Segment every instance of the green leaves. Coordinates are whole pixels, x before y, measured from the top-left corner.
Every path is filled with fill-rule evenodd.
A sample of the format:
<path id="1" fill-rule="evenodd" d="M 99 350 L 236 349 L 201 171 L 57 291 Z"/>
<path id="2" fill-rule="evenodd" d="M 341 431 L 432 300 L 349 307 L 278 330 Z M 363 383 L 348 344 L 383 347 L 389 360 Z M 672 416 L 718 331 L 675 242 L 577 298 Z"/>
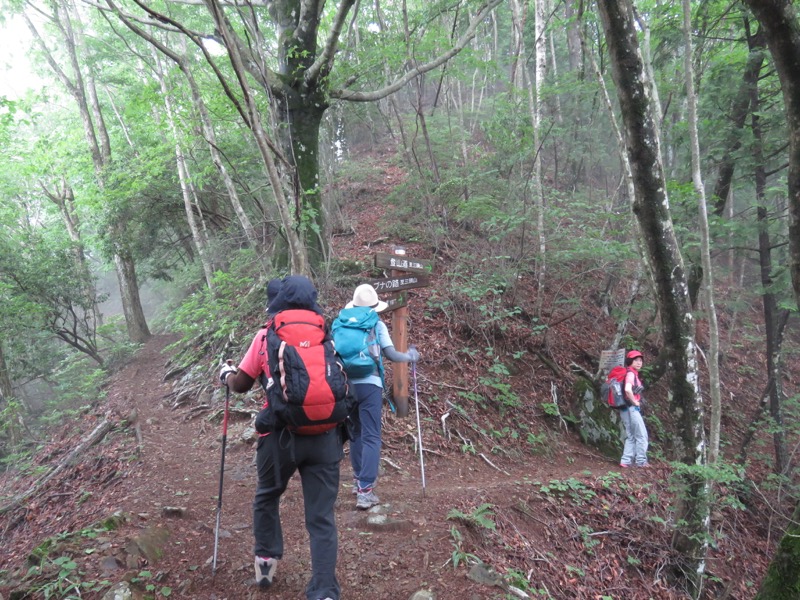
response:
<path id="1" fill-rule="evenodd" d="M 488 503 L 484 503 L 474 508 L 471 512 L 467 513 L 461 511 L 457 509 L 452 509 L 448 512 L 447 519 L 459 521 L 469 526 L 479 528 L 487 529 L 492 531 L 496 531 L 496 525 L 494 521 L 494 513 L 493 511 L 494 505 Z"/>

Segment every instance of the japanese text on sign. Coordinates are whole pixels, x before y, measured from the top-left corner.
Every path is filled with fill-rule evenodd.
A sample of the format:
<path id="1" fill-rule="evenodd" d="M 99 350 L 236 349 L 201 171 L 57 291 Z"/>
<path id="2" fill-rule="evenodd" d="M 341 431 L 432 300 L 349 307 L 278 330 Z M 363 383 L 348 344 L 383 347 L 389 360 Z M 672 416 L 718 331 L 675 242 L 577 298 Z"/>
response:
<path id="1" fill-rule="evenodd" d="M 396 258 L 392 257 L 389 261 L 391 267 L 396 268 L 402 270 L 410 267 L 413 268 L 422 268 L 421 264 L 410 260 L 405 258 Z"/>
<path id="2" fill-rule="evenodd" d="M 418 278 L 411 276 L 409 277 L 404 277 L 391 279 L 374 283 L 373 285 L 377 291 L 388 291 L 396 289 L 400 289 L 410 284 L 414 284 L 418 283 Z"/>
<path id="3" fill-rule="evenodd" d="M 415 288 L 426 287 L 430 284 L 427 276 L 415 275 L 404 275 L 406 276 L 395 277 L 370 281 L 377 292 L 389 292 Z"/>
<path id="4" fill-rule="evenodd" d="M 382 268 L 388 268 L 397 270 L 424 273 L 428 273 L 432 271 L 432 262 L 429 260 L 411 258 L 403 255 L 396 255 L 385 253 L 376 253 L 375 258 L 375 265 Z"/>
<path id="5" fill-rule="evenodd" d="M 609 371 L 614 367 L 623 365 L 625 356 L 625 348 L 615 350 L 607 350 L 601 351 L 600 362 L 600 367 L 601 371 Z"/>

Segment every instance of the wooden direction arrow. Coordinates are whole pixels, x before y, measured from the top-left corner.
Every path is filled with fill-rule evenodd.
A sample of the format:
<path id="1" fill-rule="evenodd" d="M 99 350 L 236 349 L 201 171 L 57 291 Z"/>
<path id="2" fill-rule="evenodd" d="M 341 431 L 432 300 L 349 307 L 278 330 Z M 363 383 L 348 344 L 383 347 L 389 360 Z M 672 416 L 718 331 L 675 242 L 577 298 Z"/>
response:
<path id="1" fill-rule="evenodd" d="M 407 294 L 403 291 L 391 297 L 384 297 L 383 300 L 387 303 L 388 307 L 381 312 L 384 313 L 403 307 L 407 306 Z"/>

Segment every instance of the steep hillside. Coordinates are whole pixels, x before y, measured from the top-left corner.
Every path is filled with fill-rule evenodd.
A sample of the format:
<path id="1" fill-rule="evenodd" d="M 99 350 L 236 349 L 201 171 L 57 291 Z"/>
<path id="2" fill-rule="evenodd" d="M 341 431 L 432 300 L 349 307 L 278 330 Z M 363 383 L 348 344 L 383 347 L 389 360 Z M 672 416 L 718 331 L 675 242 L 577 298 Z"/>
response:
<path id="1" fill-rule="evenodd" d="M 403 176 L 387 162 L 374 161 L 368 178 L 339 182 L 349 200 L 342 208 L 342 231 L 335 238 L 335 262 L 357 266 L 320 284 L 322 301 L 331 314 L 348 300 L 355 283 L 375 274 L 370 267 L 372 254 L 403 242 L 410 255 L 435 261 L 432 286 L 410 292 L 410 337 L 422 353 L 416 385 L 422 426 L 426 486 L 422 485 L 415 418 L 400 418 L 385 410 L 382 472 L 378 491 L 384 503 L 375 513 L 355 511 L 348 461 L 343 462 L 337 514 L 340 536 L 338 575 L 345 598 L 353 600 L 409 598 L 416 591 L 429 590 L 439 599 L 528 597 L 597 599 L 684 598 L 669 579 L 671 502 L 670 467 L 664 459 L 668 417 L 664 391 L 656 385 L 650 395 L 653 468 L 620 470 L 616 461 L 580 443 L 572 427 L 574 368 L 591 371 L 614 323 L 591 296 L 582 295 L 574 278 L 564 276 L 543 311 L 547 332 L 537 329 L 533 314 L 533 280 L 523 276 L 495 300 L 498 314 L 512 293 L 523 312 L 486 324 L 492 313 L 451 296 L 457 260 L 475 250 L 478 238 L 459 231 L 438 248 L 421 239 L 393 239 L 388 233 L 393 207 L 382 201 Z M 0 591 L 4 598 L 102 598 L 112 586 L 126 580 L 140 597 L 211 600 L 259 597 L 285 599 L 303 598 L 310 565 L 299 482 L 293 479 L 281 505 L 286 548 L 273 588 L 265 594 L 252 587 L 251 501 L 255 485 L 250 417 L 259 405 L 258 394 L 233 398 L 226 455 L 217 572 L 211 571 L 221 456 L 221 420 L 224 395 L 216 381 L 216 357 L 196 368 L 207 389 L 176 406 L 171 361 L 175 336 L 155 336 L 111 382 L 108 398 L 76 423 L 65 423 L 40 451 L 35 470 L 3 473 L 2 552 L 0 556 Z M 713 543 L 708 562 L 708 597 L 750 599 L 761 578 L 777 536 L 768 497 L 739 484 L 720 487 L 712 518 Z M 741 438 L 752 403 L 743 389 L 749 382 L 732 376 L 725 382 L 741 409 L 727 417 L 727 425 Z M 746 362 L 744 354 L 727 357 L 732 369 Z M 97 432 L 98 442 L 81 446 L 91 432 Z M 262 315 L 247 317 L 254 331 Z M 250 333 L 236 332 L 246 345 Z M 34 489 L 18 503 L 8 501 Z M 65 463 L 72 449 L 82 450 Z M 62 468 L 43 481 L 57 464 Z"/>

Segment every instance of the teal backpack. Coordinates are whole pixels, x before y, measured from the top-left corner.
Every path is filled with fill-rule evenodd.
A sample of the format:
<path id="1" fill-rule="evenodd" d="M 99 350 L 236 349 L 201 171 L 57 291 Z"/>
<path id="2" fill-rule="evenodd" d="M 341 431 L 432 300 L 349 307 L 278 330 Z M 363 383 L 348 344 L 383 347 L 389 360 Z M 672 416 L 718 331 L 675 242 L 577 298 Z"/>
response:
<path id="1" fill-rule="evenodd" d="M 341 360 L 348 377 L 354 379 L 364 378 L 372 375 L 377 368 L 379 374 L 383 379 L 383 368 L 380 349 L 375 328 L 379 318 L 378 314 L 370 307 L 354 306 L 356 307 L 342 309 L 333 323 L 331 328 L 335 349 Z"/>

